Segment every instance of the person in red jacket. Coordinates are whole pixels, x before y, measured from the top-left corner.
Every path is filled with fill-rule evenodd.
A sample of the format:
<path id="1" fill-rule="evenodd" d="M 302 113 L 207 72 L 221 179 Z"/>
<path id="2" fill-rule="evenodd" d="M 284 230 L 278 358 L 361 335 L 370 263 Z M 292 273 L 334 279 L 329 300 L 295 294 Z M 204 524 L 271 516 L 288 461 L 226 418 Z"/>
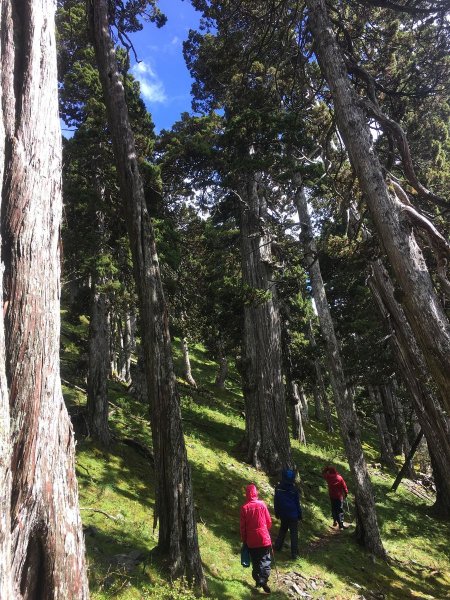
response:
<path id="1" fill-rule="evenodd" d="M 338 473 L 334 467 L 328 466 L 323 469 L 322 474 L 327 482 L 331 505 L 333 520 L 333 526 L 338 524 L 340 529 L 344 529 L 344 521 L 343 500 L 348 494 L 348 489 L 345 481 L 342 476 Z"/>
<path id="2" fill-rule="evenodd" d="M 270 589 L 268 585 L 268 581 L 270 573 L 271 559 L 270 551 L 271 547 L 271 540 L 269 529 L 271 528 L 272 522 L 269 512 L 265 503 L 258 499 L 258 492 L 255 484 L 251 484 L 246 487 L 246 503 L 240 507 L 240 531 L 241 541 L 248 546 L 252 564 L 252 575 L 258 589 L 260 586 L 266 593 L 270 593 Z"/>

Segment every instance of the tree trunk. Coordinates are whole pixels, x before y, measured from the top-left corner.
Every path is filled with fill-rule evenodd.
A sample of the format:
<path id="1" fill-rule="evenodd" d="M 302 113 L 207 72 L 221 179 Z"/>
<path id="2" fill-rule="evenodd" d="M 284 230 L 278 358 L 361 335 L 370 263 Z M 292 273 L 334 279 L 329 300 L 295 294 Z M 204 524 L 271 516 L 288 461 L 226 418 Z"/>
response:
<path id="1" fill-rule="evenodd" d="M 323 412 L 321 395 L 319 387 L 316 385 L 313 390 L 314 404 L 314 416 L 317 421 L 321 422 L 323 418 Z"/>
<path id="2" fill-rule="evenodd" d="M 185 380 L 190 385 L 195 388 L 197 388 L 197 384 L 192 374 L 190 360 L 188 343 L 186 337 L 182 336 L 180 340 L 183 358 L 183 376 Z"/>
<path id="3" fill-rule="evenodd" d="M 55 3 L 51 0 L 25 0 L 18 5 L 10 0 L 4 0 L 2 30 L 2 103 L 5 132 L 5 165 L 2 194 L 2 258 L 5 262 L 4 295 L 6 365 L 9 387 L 12 453 L 11 461 L 12 489 L 10 522 L 11 532 L 13 592 L 1 597 L 25 600 L 45 599 L 49 600 L 86 599 L 88 591 L 84 554 L 84 542 L 78 505 L 73 432 L 62 395 L 59 369 L 60 289 L 61 155 L 61 134 L 59 126 L 54 18 Z M 2 586 L 12 564 L 2 564 Z M 0 364 L 0 380 L 4 376 Z M 5 516 L 1 514 L 2 529 Z"/>
<path id="4" fill-rule="evenodd" d="M 382 244 L 401 290 L 403 307 L 408 321 L 434 380 L 446 409 L 450 412 L 450 324 L 436 293 L 422 252 L 416 240 L 412 227 L 400 202 L 389 194 L 380 163 L 375 151 L 372 137 L 360 104 L 360 99 L 349 81 L 342 52 L 335 38 L 324 0 L 306 0 L 309 13 L 309 26 L 313 35 L 315 52 L 322 71 L 327 81 L 333 98 L 336 120 L 380 240 Z"/>
<path id="5" fill-rule="evenodd" d="M 379 389 L 381 399 L 383 407 L 383 411 L 386 419 L 388 430 L 391 436 L 391 443 L 394 455 L 398 455 L 402 453 L 403 446 L 403 442 L 401 434 L 401 426 L 399 422 L 399 417 L 394 399 L 394 396 L 391 383 L 382 384 Z"/>
<path id="6" fill-rule="evenodd" d="M 384 413 L 375 413 L 374 417 L 376 422 L 379 436 L 381 453 L 380 459 L 382 463 L 383 463 L 390 468 L 395 469 L 396 467 L 393 450 L 391 442 L 391 436 L 387 426 L 386 419 Z"/>
<path id="7" fill-rule="evenodd" d="M 306 438 L 303 426 L 303 417 L 302 404 L 297 384 L 289 379 L 287 387 L 288 402 L 291 407 L 292 429 L 293 438 L 306 445 Z"/>
<path id="8" fill-rule="evenodd" d="M 185 574 L 200 590 L 207 590 L 199 552 L 190 469 L 183 436 L 180 405 L 173 366 L 167 309 L 163 291 L 153 228 L 148 214 L 142 181 L 139 170 L 133 134 L 130 125 L 124 91 L 109 30 L 107 0 L 97 0 L 87 3 L 90 27 L 107 111 L 109 129 L 112 139 L 120 189 L 125 206 L 128 233 L 133 261 L 135 280 L 139 301 L 144 360 L 150 404 L 153 446 L 157 479 L 157 502 L 156 511 L 159 518 L 159 533 L 158 546 L 162 552 L 168 555 L 168 565 L 173 578 Z"/>
<path id="9" fill-rule="evenodd" d="M 439 472 L 437 476 L 443 483 L 446 493 L 440 497 L 440 502 L 435 505 L 436 511 L 443 515 L 450 516 L 450 479 L 447 475 L 450 471 L 450 440 L 446 420 L 439 404 L 431 391 L 433 387 L 429 377 L 426 365 L 402 308 L 397 302 L 394 295 L 394 288 L 387 272 L 379 259 L 372 264 L 372 273 L 368 280 L 369 285 L 379 308 L 390 337 L 390 341 L 405 384 L 410 394 L 419 423 L 427 442 L 430 452 L 434 458 L 434 469 Z"/>
<path id="10" fill-rule="evenodd" d="M 222 355 L 218 359 L 219 365 L 215 380 L 215 386 L 221 389 L 225 389 L 225 383 L 228 373 L 228 362 L 226 356 Z"/>
<path id="11" fill-rule="evenodd" d="M 265 223 L 267 207 L 264 199 L 258 194 L 258 175 L 248 174 L 241 193 L 240 235 L 243 281 L 249 297 L 244 309 L 244 355 L 243 359 L 244 379 L 244 394 L 246 409 L 246 429 L 245 444 L 248 461 L 258 468 L 262 468 L 269 473 L 278 472 L 283 466 L 292 465 L 288 430 L 282 373 L 281 331 L 280 319 L 272 277 L 272 259 L 270 237 L 262 230 L 261 223 Z"/>
<path id="12" fill-rule="evenodd" d="M 129 385 L 131 381 L 131 360 L 132 354 L 135 344 L 134 339 L 134 335 L 132 323 L 132 319 L 130 315 L 129 311 L 127 311 L 124 316 L 123 339 L 123 375 L 124 381 Z"/>
<path id="13" fill-rule="evenodd" d="M 421 441 L 423 437 L 423 432 L 420 430 L 410 449 L 407 456 L 405 458 L 405 462 L 398 474 L 391 488 L 392 491 L 396 491 L 402 479 L 407 476 L 407 472 L 412 469 L 412 461 L 415 453 L 418 448 Z"/>
<path id="14" fill-rule="evenodd" d="M 107 447 L 111 439 L 108 423 L 109 404 L 108 399 L 109 351 L 110 345 L 107 300 L 105 293 L 99 291 L 94 281 L 94 286 L 91 296 L 91 311 L 89 329 L 89 365 L 87 385 L 87 412 L 89 432 L 91 438 L 99 441 Z"/>
<path id="15" fill-rule="evenodd" d="M 326 347 L 329 371 L 338 416 L 346 453 L 355 484 L 355 499 L 357 507 L 357 525 L 356 534 L 360 542 L 375 555 L 384 557 L 385 553 L 380 536 L 372 488 L 362 448 L 359 424 L 353 399 L 346 385 L 339 347 L 327 300 L 315 243 L 310 216 L 308 211 L 307 200 L 301 181 L 297 179 L 298 188 L 295 199 L 301 225 L 301 232 L 300 239 L 302 243 L 305 256 L 305 265 L 309 275 L 320 326 Z"/>
<path id="16" fill-rule="evenodd" d="M 300 388 L 298 392 L 299 394 L 301 406 L 302 415 L 304 423 L 309 421 L 309 415 L 308 400 L 306 394 L 305 394 L 303 386 L 300 386 Z"/>
<path id="17" fill-rule="evenodd" d="M 333 432 L 334 430 L 330 405 L 326 391 L 322 371 L 322 367 L 318 358 L 314 362 L 316 377 L 315 395 L 317 393 L 321 399 L 325 417 L 325 422 L 329 433 Z M 311 321 L 309 321 L 309 331 L 308 335 L 311 345 L 314 350 L 317 348 Z M 317 418 L 317 411 L 316 414 L 316 419 Z"/>

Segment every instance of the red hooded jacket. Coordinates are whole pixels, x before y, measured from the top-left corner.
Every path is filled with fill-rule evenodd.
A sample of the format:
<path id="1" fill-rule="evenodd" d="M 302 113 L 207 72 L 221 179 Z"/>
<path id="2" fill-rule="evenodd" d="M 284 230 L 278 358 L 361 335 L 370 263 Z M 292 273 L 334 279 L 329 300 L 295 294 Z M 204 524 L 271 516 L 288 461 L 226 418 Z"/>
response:
<path id="1" fill-rule="evenodd" d="M 328 486 L 329 495 L 331 499 L 342 500 L 348 493 L 348 489 L 345 481 L 342 476 L 338 473 L 334 467 L 326 467 L 322 473 L 327 482 Z"/>
<path id="2" fill-rule="evenodd" d="M 246 487 L 246 494 L 247 502 L 241 506 L 240 513 L 240 531 L 241 539 L 249 548 L 266 547 L 271 545 L 271 539 L 269 531 L 271 527 L 272 521 L 269 512 L 265 503 L 258 499 L 258 492 L 255 484 L 251 484 Z"/>

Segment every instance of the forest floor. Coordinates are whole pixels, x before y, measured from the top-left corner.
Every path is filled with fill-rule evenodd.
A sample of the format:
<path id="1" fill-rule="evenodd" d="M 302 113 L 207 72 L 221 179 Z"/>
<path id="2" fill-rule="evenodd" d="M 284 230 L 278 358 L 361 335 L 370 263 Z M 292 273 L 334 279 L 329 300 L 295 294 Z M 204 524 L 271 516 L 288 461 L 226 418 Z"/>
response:
<path id="1" fill-rule="evenodd" d="M 442 599 L 450 597 L 449 545 L 450 525 L 433 518 L 430 511 L 432 499 L 420 498 L 402 484 L 396 494 L 389 491 L 395 474 L 376 466 L 371 469 L 383 542 L 389 554 L 388 563 L 373 557 L 355 543 L 352 516 L 352 484 L 339 435 L 327 433 L 321 424 L 311 419 L 306 425 L 307 446 L 293 442 L 293 454 L 299 470 L 304 517 L 299 530 L 300 558 L 292 562 L 288 546 L 275 555 L 278 574 L 273 570 L 270 581 L 273 592 L 270 597 L 279 600 L 291 598 L 320 599 Z M 151 449 L 151 437 L 148 422 L 148 408 L 133 398 L 122 383 L 112 382 L 110 386 L 111 427 L 116 440 L 108 450 L 79 434 L 77 442 L 77 473 L 86 541 L 92 599 L 142 600 L 147 599 L 187 600 L 195 597 L 182 583 L 171 585 L 164 574 L 164 567 L 154 549 L 157 542 L 157 529 L 153 529 L 154 491 L 154 470 L 143 448 Z M 236 375 L 232 373 L 224 391 L 217 391 L 213 385 L 216 367 L 200 346 L 192 351 L 193 374 L 199 386 L 198 392 L 181 384 L 183 422 L 188 453 L 191 464 L 201 553 L 211 598 L 233 600 L 256 598 L 265 594 L 254 589 L 250 570 L 240 566 L 239 509 L 244 500 L 244 488 L 250 481 L 256 484 L 262 498 L 271 508 L 275 481 L 243 462 L 237 449 L 244 430 L 243 401 Z M 66 400 L 72 414 L 81 413 L 85 403 L 84 382 L 79 378 L 85 358 L 86 322 L 76 324 L 63 322 L 62 349 L 62 372 Z M 346 518 L 350 526 L 342 532 L 332 529 L 326 485 L 320 475 L 323 465 L 334 463 L 349 483 L 350 514 Z M 364 448 L 368 462 L 376 465 L 378 456 L 369 428 L 365 427 Z M 276 535 L 279 524 L 275 519 L 272 532 Z M 79 417 L 75 428 L 82 430 Z M 139 443 L 130 446 L 129 439 Z"/>

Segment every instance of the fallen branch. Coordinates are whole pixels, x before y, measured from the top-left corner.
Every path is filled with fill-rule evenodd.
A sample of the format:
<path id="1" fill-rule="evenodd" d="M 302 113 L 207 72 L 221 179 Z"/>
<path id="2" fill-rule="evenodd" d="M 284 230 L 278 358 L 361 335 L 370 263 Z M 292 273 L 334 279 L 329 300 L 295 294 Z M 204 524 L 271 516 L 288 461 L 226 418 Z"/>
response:
<path id="1" fill-rule="evenodd" d="M 93 512 L 102 514 L 108 518 L 114 521 L 118 521 L 119 519 L 100 509 L 96 509 L 91 507 L 80 507 L 80 511 L 84 511 L 82 510 Z"/>

